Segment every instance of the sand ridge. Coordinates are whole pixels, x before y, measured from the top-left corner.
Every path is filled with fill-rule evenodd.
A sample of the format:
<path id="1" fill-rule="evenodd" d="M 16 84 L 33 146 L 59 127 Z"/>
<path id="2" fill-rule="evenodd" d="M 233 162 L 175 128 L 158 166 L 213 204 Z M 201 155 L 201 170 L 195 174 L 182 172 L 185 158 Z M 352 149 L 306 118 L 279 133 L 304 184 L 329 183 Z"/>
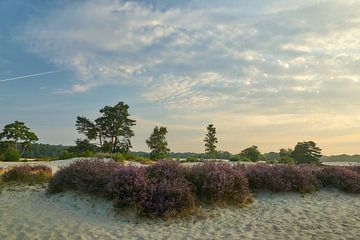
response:
<path id="1" fill-rule="evenodd" d="M 47 196 L 44 188 L 33 187 L 26 190 L 16 191 L 4 190 L 0 195 L 0 239 L 10 240 L 15 239 L 360 239 L 360 196 L 342 193 L 335 190 L 327 189 L 303 197 L 299 194 L 292 193 L 276 194 L 262 192 L 254 194 L 255 200 L 253 204 L 245 208 L 220 208 L 210 209 L 206 207 L 201 210 L 201 216 L 195 216 L 188 219 L 178 219 L 165 221 L 139 218 L 130 213 L 115 213 L 111 202 L 104 199 L 70 192 Z"/>

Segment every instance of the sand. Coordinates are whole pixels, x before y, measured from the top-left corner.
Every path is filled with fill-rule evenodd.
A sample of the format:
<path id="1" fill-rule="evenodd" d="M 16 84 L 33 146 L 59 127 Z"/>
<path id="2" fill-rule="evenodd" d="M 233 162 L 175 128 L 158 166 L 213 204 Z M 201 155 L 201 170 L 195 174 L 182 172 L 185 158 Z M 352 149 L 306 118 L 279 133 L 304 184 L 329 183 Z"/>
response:
<path id="1" fill-rule="evenodd" d="M 160 220 L 152 220 L 134 217 L 133 211 L 117 213 L 112 207 L 112 203 L 107 200 L 70 192 L 50 196 L 46 196 L 44 188 L 33 187 L 29 189 L 9 189 L 0 193 L 0 239 L 141 239 L 360 239 L 360 195 L 345 194 L 331 189 L 322 190 L 313 194 L 303 196 L 294 193 L 278 194 L 264 193 L 266 192 L 255 193 L 255 203 L 245 208 L 221 208 L 211 209 L 207 207 L 203 207 L 198 216 L 182 219 L 164 221 Z"/>

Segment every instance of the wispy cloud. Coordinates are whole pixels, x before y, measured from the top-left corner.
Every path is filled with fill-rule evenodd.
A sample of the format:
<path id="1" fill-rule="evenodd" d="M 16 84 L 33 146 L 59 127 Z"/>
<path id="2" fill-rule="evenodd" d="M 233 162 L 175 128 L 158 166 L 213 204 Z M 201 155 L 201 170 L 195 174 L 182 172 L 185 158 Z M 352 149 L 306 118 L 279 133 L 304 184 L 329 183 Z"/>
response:
<path id="1" fill-rule="evenodd" d="M 214 122 L 226 136 L 226 145 L 235 150 L 239 134 L 246 143 L 256 142 L 265 146 L 274 146 L 273 141 L 294 143 L 296 137 L 321 137 L 330 144 L 338 134 L 346 136 L 360 125 L 353 116 L 359 116 L 360 88 L 360 2 L 356 0 L 283 0 L 254 1 L 242 0 L 177 0 L 171 1 L 141 0 L 127 1 L 102 0 L 68 1 L 59 8 L 54 8 L 32 17 L 14 32 L 15 39 L 28 51 L 75 75 L 66 89 L 62 89 L 57 92 L 82 94 L 102 86 L 130 85 L 142 106 L 155 106 L 157 111 L 161 111 L 162 123 L 178 130 L 169 131 L 169 136 L 175 132 L 173 139 L 179 138 L 178 144 L 188 138 L 179 126 L 189 125 L 199 133 L 208 122 Z M 192 116 L 191 120 L 175 116 Z M 158 122 L 155 117 L 147 120 Z M 336 149 L 335 145 L 330 145 L 330 149 Z M 193 139 L 198 139 L 188 131 Z"/>
<path id="2" fill-rule="evenodd" d="M 167 108 L 182 106 L 201 108 L 217 108 L 224 102 L 229 106 L 237 106 L 244 104 L 267 105 L 270 99 L 275 104 L 292 103 L 296 104 L 316 100 L 320 105 L 329 100 L 329 94 L 340 81 L 351 92 L 360 87 L 357 83 L 360 74 L 358 66 L 360 62 L 358 46 L 360 37 L 358 16 L 360 12 L 360 3 L 356 1 L 323 0 L 319 1 L 297 1 L 290 5 L 288 1 L 277 0 L 262 2 L 247 3 L 244 11 L 244 1 L 212 1 L 205 4 L 201 1 L 162 3 L 158 5 L 151 1 L 145 4 L 141 1 L 117 1 L 105 0 L 70 4 L 64 7 L 50 12 L 40 20 L 34 19 L 25 26 L 22 33 L 18 36 L 30 51 L 50 60 L 61 67 L 75 72 L 79 80 L 63 92 L 82 93 L 102 85 L 125 84 L 143 86 L 141 95 L 144 99 L 158 103 Z M 208 72 L 221 77 L 216 83 L 206 81 Z M 337 94 L 331 98 L 343 98 L 348 95 Z"/>

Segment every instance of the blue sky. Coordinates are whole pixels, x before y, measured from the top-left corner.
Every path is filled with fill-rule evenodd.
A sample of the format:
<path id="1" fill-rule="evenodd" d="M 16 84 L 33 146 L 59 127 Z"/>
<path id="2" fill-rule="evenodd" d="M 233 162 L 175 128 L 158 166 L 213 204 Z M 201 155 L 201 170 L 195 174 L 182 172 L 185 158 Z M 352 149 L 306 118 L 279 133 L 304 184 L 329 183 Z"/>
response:
<path id="1" fill-rule="evenodd" d="M 77 137 L 74 124 L 77 114 L 95 118 L 101 107 L 123 101 L 130 105 L 130 113 L 137 121 L 133 143 L 135 150 L 147 150 L 145 142 L 155 125 L 167 126 L 170 148 L 174 151 L 203 151 L 203 138 L 207 123 L 214 123 L 218 131 L 219 149 L 236 153 L 254 143 L 263 151 L 276 151 L 282 147 L 293 147 L 298 141 L 315 140 L 326 154 L 357 153 L 360 143 L 360 2 L 351 0 L 268 0 L 264 1 L 222 0 L 207 1 L 201 0 L 145 1 L 91 0 L 87 1 L 53 0 L 42 1 L 30 0 L 0 0 L 0 127 L 15 120 L 23 121 L 38 133 L 41 142 L 56 144 L 72 144 Z M 53 71 L 57 72 L 31 77 L 14 78 Z"/>

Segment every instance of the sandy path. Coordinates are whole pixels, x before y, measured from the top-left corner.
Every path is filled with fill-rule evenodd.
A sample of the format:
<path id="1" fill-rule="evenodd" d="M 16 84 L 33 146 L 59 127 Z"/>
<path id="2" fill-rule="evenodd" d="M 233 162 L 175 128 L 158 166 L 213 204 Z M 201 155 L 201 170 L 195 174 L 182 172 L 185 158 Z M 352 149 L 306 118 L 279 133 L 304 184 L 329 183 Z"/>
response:
<path id="1" fill-rule="evenodd" d="M 338 192 L 334 190 L 325 190 L 303 197 L 297 193 L 277 194 L 261 193 L 255 194 L 256 200 L 252 205 L 244 209 L 230 208 L 210 210 L 206 208 L 202 210 L 204 217 L 195 217 L 185 220 L 180 219 L 168 221 L 138 219 L 128 214 L 114 214 L 111 203 L 105 200 L 72 193 L 59 194 L 47 198 L 43 188 L 38 190 L 12 191 L 7 190 L 0 193 L 0 239 L 124 239 L 360 239 L 360 195 L 352 195 Z"/>

